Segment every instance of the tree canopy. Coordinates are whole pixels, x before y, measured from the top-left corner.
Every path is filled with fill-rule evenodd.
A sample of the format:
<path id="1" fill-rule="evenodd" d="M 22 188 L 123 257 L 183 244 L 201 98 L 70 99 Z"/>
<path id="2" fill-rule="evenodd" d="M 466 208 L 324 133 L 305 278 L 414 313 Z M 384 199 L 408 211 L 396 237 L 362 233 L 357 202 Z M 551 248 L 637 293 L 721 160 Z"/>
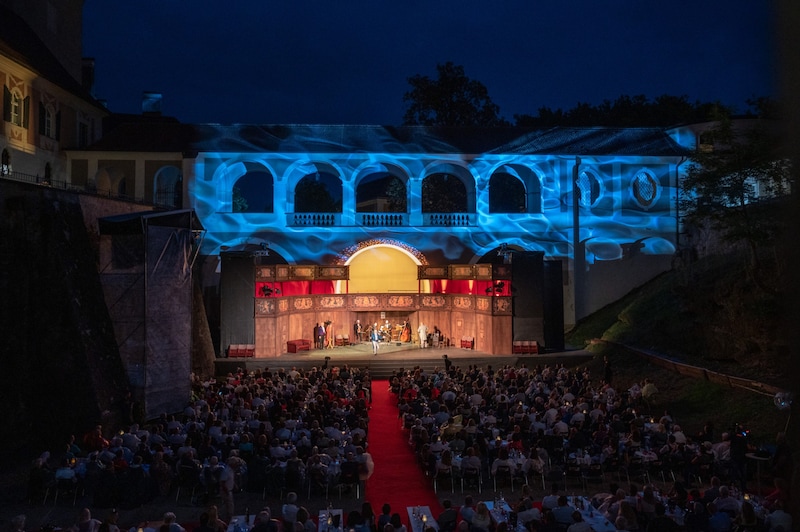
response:
<path id="1" fill-rule="evenodd" d="M 566 111 L 560 109 L 554 110 L 548 107 L 540 107 L 536 116 L 524 114 L 514 116 L 517 125 L 531 127 L 586 127 L 593 126 L 616 127 L 666 127 L 678 124 L 704 122 L 709 120 L 719 113 L 731 114 L 733 110 L 716 102 L 690 102 L 687 96 L 662 95 L 652 100 L 643 95 L 621 95 L 615 101 L 605 100 L 599 105 L 578 102 L 574 108 Z"/>
<path id="2" fill-rule="evenodd" d="M 782 216 L 777 215 L 777 210 L 783 200 L 791 193 L 793 180 L 790 159 L 781 152 L 782 144 L 779 140 L 779 123 L 761 117 L 773 115 L 775 106 L 771 101 L 762 99 L 750 102 L 757 112 L 751 120 L 732 120 L 729 114 L 722 113 L 717 116 L 712 127 L 701 135 L 699 148 L 692 157 L 685 178 L 681 181 L 680 204 L 685 220 L 700 226 L 709 225 L 730 242 L 746 244 L 750 256 L 749 272 L 759 287 L 770 292 L 775 291 L 775 275 L 763 275 L 760 253 L 775 246 L 782 229 Z"/>
<path id="3" fill-rule="evenodd" d="M 434 80 L 427 76 L 415 75 L 407 79 L 412 89 L 405 93 L 403 99 L 407 106 L 404 116 L 404 125 L 447 126 L 497 126 L 508 125 L 506 121 L 499 116 L 499 106 L 493 103 L 488 93 L 488 89 L 481 83 L 467 77 L 463 66 L 455 65 L 451 62 L 437 65 L 438 78 Z"/>

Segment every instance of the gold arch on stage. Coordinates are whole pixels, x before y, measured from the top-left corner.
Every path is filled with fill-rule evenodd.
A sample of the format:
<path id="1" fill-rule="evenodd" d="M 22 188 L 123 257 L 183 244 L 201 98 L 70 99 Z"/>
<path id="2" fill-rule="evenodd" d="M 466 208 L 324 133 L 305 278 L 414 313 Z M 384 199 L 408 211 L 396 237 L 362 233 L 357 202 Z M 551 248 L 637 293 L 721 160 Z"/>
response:
<path id="1" fill-rule="evenodd" d="M 387 243 L 381 243 L 361 249 L 350 256 L 345 264 L 349 266 L 349 280 L 345 287 L 345 281 L 338 281 L 336 287 L 336 293 L 406 293 L 429 292 L 429 280 L 418 280 L 418 266 L 423 264 L 416 256 L 404 248 Z"/>

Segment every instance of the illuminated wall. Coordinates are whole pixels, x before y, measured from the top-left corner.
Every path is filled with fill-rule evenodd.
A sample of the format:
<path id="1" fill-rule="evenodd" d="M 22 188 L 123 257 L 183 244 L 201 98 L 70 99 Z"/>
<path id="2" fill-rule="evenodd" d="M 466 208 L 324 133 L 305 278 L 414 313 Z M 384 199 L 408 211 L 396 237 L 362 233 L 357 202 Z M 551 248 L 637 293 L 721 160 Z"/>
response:
<path id="1" fill-rule="evenodd" d="M 632 287 L 616 277 L 615 268 L 596 270 L 613 279 L 614 293 L 606 294 L 595 285 L 604 281 L 591 273 L 596 264 L 617 264 L 622 273 L 639 282 L 666 269 L 676 248 L 676 184 L 683 161 L 683 149 L 658 130 L 613 130 L 597 129 L 524 132 L 492 143 L 484 140 L 482 152 L 467 151 L 464 144 L 419 128 L 425 135 L 401 138 L 395 130 L 366 126 L 354 134 L 327 126 L 283 126 L 279 132 L 242 127 L 239 131 L 223 130 L 217 140 L 207 138 L 186 172 L 187 199 L 207 230 L 201 253 L 212 256 L 248 244 L 267 243 L 271 253 L 291 264 L 327 264 L 347 262 L 355 246 L 372 239 L 398 241 L 423 256 L 429 264 L 475 263 L 504 243 L 518 249 L 544 252 L 546 259 L 566 259 L 565 323 L 570 323 Z M 379 176 L 395 176 L 404 186 L 406 212 L 357 213 L 356 203 L 359 187 Z M 463 208 L 454 213 L 424 212 L 424 179 L 444 173 L 467 193 Z M 296 212 L 297 187 L 303 180 L 329 181 L 339 203 L 324 213 Z M 496 212 L 499 198 L 491 196 L 493 179 L 513 182 L 515 212 Z M 262 187 L 265 194 L 254 211 L 237 212 L 240 197 L 255 198 Z M 576 243 L 579 249 L 577 277 L 574 270 Z"/>

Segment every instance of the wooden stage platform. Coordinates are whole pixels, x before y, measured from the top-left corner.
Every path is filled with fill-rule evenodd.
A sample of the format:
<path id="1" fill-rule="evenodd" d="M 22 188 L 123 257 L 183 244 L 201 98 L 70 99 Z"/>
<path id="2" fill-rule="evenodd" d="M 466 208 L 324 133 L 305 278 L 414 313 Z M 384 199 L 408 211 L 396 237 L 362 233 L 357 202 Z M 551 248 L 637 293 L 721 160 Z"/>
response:
<path id="1" fill-rule="evenodd" d="M 324 364 L 326 356 L 330 357 L 329 366 L 346 364 L 352 367 L 369 368 L 372 378 L 388 378 L 396 369 L 420 366 L 429 371 L 443 366 L 443 355 L 447 354 L 455 366 L 465 367 L 476 364 L 482 366 L 491 365 L 496 368 L 509 364 L 514 365 L 526 364 L 530 367 L 538 365 L 564 363 L 569 366 L 581 364 L 595 356 L 591 352 L 579 349 L 528 355 L 492 355 L 476 350 L 461 349 L 453 346 L 448 347 L 420 349 L 417 344 L 403 343 L 385 343 L 381 344 L 377 355 L 373 355 L 371 343 L 361 343 L 330 349 L 313 349 L 296 353 L 283 353 L 280 357 L 268 358 L 216 358 L 215 363 L 217 375 L 222 375 L 242 369 L 249 372 L 267 367 L 273 370 L 297 368 L 306 369 Z"/>

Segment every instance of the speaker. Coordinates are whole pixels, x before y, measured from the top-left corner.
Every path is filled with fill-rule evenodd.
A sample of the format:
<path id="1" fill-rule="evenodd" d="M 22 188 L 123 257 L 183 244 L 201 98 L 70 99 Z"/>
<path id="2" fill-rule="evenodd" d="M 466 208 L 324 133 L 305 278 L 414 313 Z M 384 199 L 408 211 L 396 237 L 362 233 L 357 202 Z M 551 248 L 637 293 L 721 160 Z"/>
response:
<path id="1" fill-rule="evenodd" d="M 514 253 L 512 263 L 512 318 L 513 340 L 535 340 L 544 346 L 544 275 L 543 252 L 522 251 Z"/>

